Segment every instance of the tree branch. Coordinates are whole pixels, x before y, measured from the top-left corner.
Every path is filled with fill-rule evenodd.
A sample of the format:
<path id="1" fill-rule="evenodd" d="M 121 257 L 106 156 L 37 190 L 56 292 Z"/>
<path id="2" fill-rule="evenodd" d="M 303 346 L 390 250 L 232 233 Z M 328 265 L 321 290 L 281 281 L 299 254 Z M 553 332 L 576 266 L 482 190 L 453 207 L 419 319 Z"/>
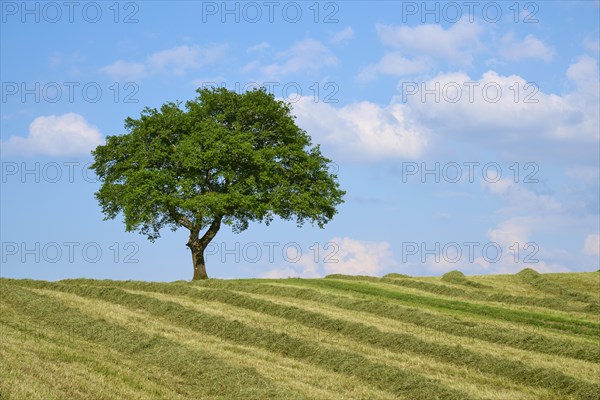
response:
<path id="1" fill-rule="evenodd" d="M 192 230 L 194 224 L 186 217 L 182 214 L 178 212 L 174 209 L 169 209 L 169 216 L 178 223 L 184 227 L 190 230 Z"/>
<path id="2" fill-rule="evenodd" d="M 205 233 L 200 240 L 200 244 L 204 247 L 206 247 L 211 240 L 215 237 L 219 230 L 221 225 L 222 216 L 218 215 L 220 216 L 215 217 L 215 218 L 208 229 Z"/>

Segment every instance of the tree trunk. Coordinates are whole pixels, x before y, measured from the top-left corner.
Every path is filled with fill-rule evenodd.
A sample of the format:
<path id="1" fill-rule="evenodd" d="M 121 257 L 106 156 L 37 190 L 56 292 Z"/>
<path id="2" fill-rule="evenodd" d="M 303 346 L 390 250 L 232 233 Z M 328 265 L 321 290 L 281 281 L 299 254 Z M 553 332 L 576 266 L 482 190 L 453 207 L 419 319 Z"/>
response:
<path id="1" fill-rule="evenodd" d="M 190 247 L 192 255 L 193 267 L 194 271 L 192 280 L 208 279 L 208 275 L 207 275 L 204 257 L 204 248 L 200 248 L 199 244 L 198 242 L 197 246 Z"/>
<path id="2" fill-rule="evenodd" d="M 222 217 L 218 215 L 213 221 L 208 229 L 202 237 L 199 237 L 200 232 L 200 228 L 194 226 L 190 231 L 190 236 L 187 245 L 191 249 L 194 272 L 192 280 L 208 279 L 204 257 L 204 252 L 209 243 L 215 236 L 219 230 Z"/>

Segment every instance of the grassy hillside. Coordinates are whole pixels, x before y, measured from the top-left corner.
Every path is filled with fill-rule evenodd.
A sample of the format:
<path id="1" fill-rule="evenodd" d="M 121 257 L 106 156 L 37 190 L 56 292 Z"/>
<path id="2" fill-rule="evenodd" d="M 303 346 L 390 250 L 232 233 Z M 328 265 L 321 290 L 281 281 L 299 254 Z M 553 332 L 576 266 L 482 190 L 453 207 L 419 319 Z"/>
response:
<path id="1" fill-rule="evenodd" d="M 324 279 L 242 280 L 211 280 L 204 282 L 154 283 L 127 281 L 67 280 L 58 282 L 0 279 L 0 399 L 426 399 L 600 399 L 600 273 L 539 274 L 529 269 L 515 275 L 465 276 L 455 271 L 440 277 L 415 278 L 395 273 L 382 278 L 334 275 Z"/>

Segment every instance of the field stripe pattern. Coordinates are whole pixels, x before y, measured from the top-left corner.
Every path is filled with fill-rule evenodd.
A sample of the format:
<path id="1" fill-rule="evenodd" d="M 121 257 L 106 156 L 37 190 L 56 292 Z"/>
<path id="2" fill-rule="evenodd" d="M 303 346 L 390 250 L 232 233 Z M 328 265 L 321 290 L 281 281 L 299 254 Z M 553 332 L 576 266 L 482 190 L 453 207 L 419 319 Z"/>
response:
<path id="1" fill-rule="evenodd" d="M 410 277 L 394 273 L 382 278 L 336 275 L 321 279 L 254 279 L 161 283 L 77 279 L 52 282 L 0 278 L 0 399 L 444 399 L 600 399 L 600 322 L 596 309 L 600 301 L 600 273 L 542 274 L 525 270 L 515 275 L 465 277 L 457 272 L 440 278 Z"/>

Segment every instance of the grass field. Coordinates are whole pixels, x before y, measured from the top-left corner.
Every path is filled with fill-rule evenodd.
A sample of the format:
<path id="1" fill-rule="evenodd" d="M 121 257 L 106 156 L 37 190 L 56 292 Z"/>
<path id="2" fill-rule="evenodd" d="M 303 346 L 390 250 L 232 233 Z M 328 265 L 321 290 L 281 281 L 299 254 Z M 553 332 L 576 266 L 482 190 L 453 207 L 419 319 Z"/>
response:
<path id="1" fill-rule="evenodd" d="M 0 399 L 436 399 L 600 399 L 600 273 L 539 274 L 529 269 L 514 275 L 465 276 L 455 271 L 440 277 L 412 277 L 393 273 L 382 278 L 336 275 L 321 279 L 255 279 L 160 283 L 130 281 L 68 280 L 52 282 L 0 278 Z"/>

